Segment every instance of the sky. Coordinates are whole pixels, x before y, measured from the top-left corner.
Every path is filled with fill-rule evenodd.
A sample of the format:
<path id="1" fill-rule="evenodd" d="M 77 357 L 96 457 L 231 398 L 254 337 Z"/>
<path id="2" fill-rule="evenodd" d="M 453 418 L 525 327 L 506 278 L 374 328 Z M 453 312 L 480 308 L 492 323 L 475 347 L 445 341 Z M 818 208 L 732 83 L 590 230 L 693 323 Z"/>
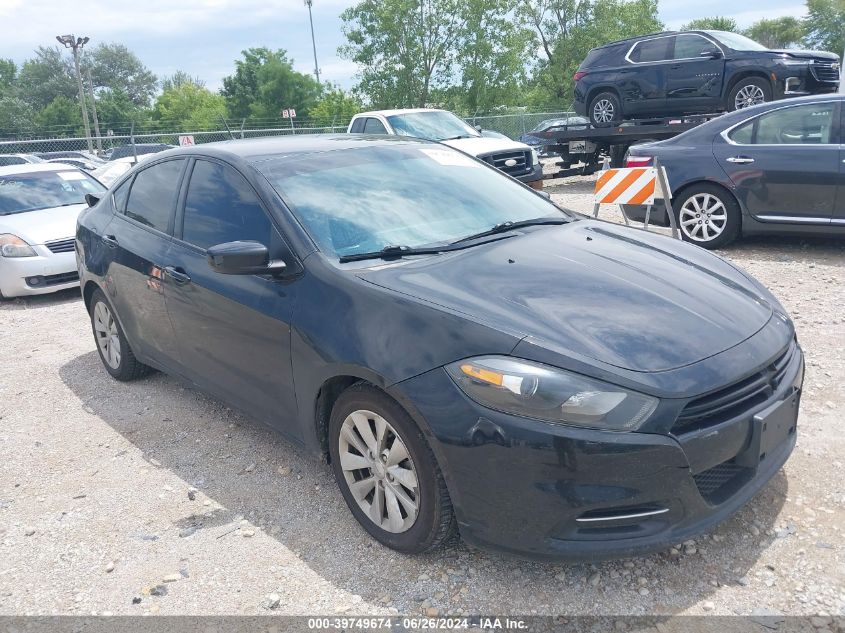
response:
<path id="1" fill-rule="evenodd" d="M 37 46 L 56 44 L 54 36 L 68 33 L 92 38 L 89 46 L 102 42 L 120 42 L 129 47 L 160 78 L 181 69 L 204 80 L 208 89 L 217 90 L 222 86 L 222 77 L 233 73 L 234 63 L 243 49 L 261 46 L 286 49 L 299 72 L 313 72 L 314 66 L 307 7 L 302 0 L 137 0 L 129 2 L 118 0 L 0 0 L 0 58 L 11 58 L 19 63 L 30 57 Z M 717 15 L 732 17 L 743 27 L 763 17 L 800 16 L 805 12 L 804 4 L 795 0 L 714 0 L 696 5 L 688 0 L 659 0 L 659 17 L 670 28 L 676 28 L 693 18 Z M 338 57 L 337 48 L 344 43 L 339 14 L 356 0 L 313 0 L 313 14 L 318 60 L 322 78 L 350 89 L 355 83 L 356 64 Z"/>

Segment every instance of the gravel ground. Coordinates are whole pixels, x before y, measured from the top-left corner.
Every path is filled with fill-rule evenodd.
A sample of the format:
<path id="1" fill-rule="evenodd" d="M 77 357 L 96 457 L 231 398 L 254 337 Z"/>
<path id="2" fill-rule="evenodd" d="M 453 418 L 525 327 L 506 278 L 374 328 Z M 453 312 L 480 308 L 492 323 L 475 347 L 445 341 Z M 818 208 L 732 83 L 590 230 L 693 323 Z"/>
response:
<path id="1" fill-rule="evenodd" d="M 722 252 L 773 289 L 793 315 L 808 361 L 797 449 L 786 466 L 753 502 L 709 534 L 653 556 L 594 565 L 525 562 L 455 544 L 427 556 L 405 557 L 377 545 L 356 524 L 338 492 L 328 467 L 300 453 L 265 427 L 159 373 L 129 385 L 114 381 L 102 370 L 77 292 L 0 303 L 0 394 L 0 614 L 353 614 L 486 613 L 509 614 L 748 614 L 845 615 L 845 481 L 843 477 L 845 386 L 845 241 L 771 238 L 744 241 Z M 550 181 L 549 190 L 558 202 L 585 212 L 590 209 L 591 178 Z"/>

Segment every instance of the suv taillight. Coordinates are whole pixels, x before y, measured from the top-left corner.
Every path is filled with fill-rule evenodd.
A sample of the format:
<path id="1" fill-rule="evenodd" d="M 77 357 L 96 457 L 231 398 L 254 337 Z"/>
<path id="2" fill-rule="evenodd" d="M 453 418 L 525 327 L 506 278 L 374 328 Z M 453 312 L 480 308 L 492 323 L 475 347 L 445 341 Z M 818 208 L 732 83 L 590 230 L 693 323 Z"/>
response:
<path id="1" fill-rule="evenodd" d="M 629 168 L 645 167 L 652 164 L 652 157 L 646 156 L 631 156 L 629 155 L 626 160 L 626 167 Z"/>
<path id="2" fill-rule="evenodd" d="M 582 71 L 578 70 L 573 76 L 573 81 L 576 82 L 583 78 L 584 77 L 588 74 L 586 71 Z"/>

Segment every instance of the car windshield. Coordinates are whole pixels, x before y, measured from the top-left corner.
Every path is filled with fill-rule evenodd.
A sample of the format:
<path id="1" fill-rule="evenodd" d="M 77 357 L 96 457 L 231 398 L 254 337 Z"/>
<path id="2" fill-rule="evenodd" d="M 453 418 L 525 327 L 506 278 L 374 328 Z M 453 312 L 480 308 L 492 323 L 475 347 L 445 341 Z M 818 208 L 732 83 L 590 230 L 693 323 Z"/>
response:
<path id="1" fill-rule="evenodd" d="M 450 112 L 442 111 L 428 111 L 393 115 L 386 117 L 390 124 L 398 135 L 414 137 L 429 140 L 439 141 L 463 137 L 479 137 L 480 135 L 478 131 Z"/>
<path id="2" fill-rule="evenodd" d="M 0 215 L 8 215 L 43 209 L 84 203 L 86 193 L 96 194 L 105 191 L 101 184 L 79 170 L 68 170 L 66 171 L 45 171 L 4 175 L 0 175 Z"/>
<path id="3" fill-rule="evenodd" d="M 747 37 L 736 33 L 720 31 L 704 31 L 709 35 L 730 48 L 739 51 L 763 51 L 768 50 L 766 47 Z"/>
<path id="4" fill-rule="evenodd" d="M 389 246 L 407 246 L 411 248 L 449 243 L 505 223 L 547 217 L 570 218 L 558 207 L 492 168 L 451 148 L 426 144 L 398 144 L 394 146 L 382 145 L 295 156 L 261 163 L 260 168 L 323 252 L 337 257 L 377 251 Z"/>

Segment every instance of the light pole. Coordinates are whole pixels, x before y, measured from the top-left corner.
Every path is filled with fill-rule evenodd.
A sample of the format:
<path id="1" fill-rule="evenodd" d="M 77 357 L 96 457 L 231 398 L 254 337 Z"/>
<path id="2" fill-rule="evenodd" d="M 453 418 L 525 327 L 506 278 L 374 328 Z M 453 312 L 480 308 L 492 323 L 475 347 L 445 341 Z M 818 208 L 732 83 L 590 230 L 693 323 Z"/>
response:
<path id="1" fill-rule="evenodd" d="M 97 113 L 95 96 L 90 67 L 88 67 L 86 72 L 91 102 L 92 113 L 94 128 L 97 144 L 98 155 L 102 155 L 102 141 Z"/>
<path id="2" fill-rule="evenodd" d="M 313 0 L 304 0 L 305 4 L 308 8 L 309 14 L 309 19 L 311 30 L 312 40 L 312 44 L 314 59 L 314 65 L 315 63 L 314 71 L 318 85 L 320 82 L 319 68 L 318 66 L 316 48 L 312 12 L 312 6 Z"/>
<path id="3" fill-rule="evenodd" d="M 62 36 L 56 36 L 57 41 L 66 47 L 72 49 L 79 92 L 79 99 L 81 108 L 84 127 L 89 152 L 93 152 L 93 148 L 89 124 L 79 60 L 79 50 L 83 48 L 90 38 L 86 37 L 80 37 L 78 38 L 73 35 L 64 35 Z"/>

